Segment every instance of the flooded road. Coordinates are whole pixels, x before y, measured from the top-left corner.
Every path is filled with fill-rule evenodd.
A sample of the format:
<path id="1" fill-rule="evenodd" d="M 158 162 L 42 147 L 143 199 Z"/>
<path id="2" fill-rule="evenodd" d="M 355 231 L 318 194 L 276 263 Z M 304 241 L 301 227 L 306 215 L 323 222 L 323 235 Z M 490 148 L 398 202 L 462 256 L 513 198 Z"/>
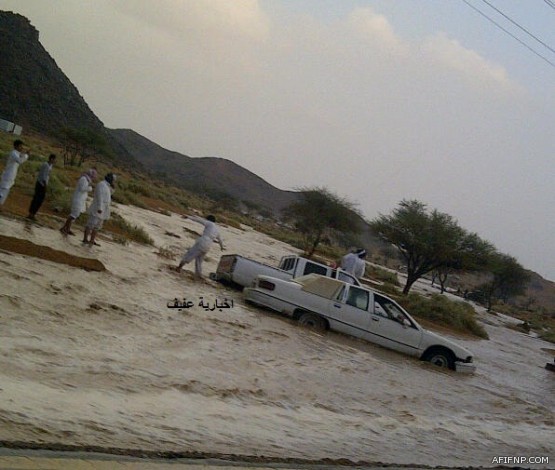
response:
<path id="1" fill-rule="evenodd" d="M 149 232 L 158 248 L 101 241 L 102 247 L 90 250 L 50 229 L 35 227 L 26 232 L 20 222 L 1 219 L 0 233 L 23 238 L 80 256 L 96 256 L 109 269 L 105 272 L 89 272 L 50 262 L 0 251 L 0 440 L 130 448 L 166 451 L 192 451 L 310 459 L 332 458 L 403 464 L 459 466 L 490 466 L 495 456 L 549 456 L 555 464 L 555 374 L 544 369 L 545 363 L 553 360 L 554 345 L 506 328 L 507 319 L 481 313 L 491 340 L 454 339 L 474 352 L 479 371 L 473 376 L 460 375 L 372 345 L 337 334 L 316 335 L 275 314 L 245 305 L 240 294 L 210 281 L 195 284 L 187 273 L 177 274 L 167 267 L 178 263 L 158 256 L 159 248 L 179 254 L 195 240 L 190 231 L 200 231 L 200 226 L 175 216 L 170 217 L 127 206 L 116 210 Z M 283 255 L 297 251 L 254 231 L 223 227 L 222 232 L 228 253 L 238 253 L 274 264 Z M 233 299 L 234 308 L 209 310 L 198 306 L 200 296 L 214 305 L 216 299 Z M 167 308 L 167 302 L 177 297 L 194 300 L 196 306 L 182 311 Z M 205 265 L 205 274 L 215 269 L 220 253 L 214 246 Z"/>

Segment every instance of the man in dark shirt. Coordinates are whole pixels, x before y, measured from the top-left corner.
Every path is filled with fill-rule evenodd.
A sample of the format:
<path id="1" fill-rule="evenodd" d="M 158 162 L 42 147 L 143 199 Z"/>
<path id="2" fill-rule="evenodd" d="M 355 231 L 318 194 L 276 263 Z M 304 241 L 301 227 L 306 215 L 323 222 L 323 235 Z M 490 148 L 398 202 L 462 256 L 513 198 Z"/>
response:
<path id="1" fill-rule="evenodd" d="M 56 159 L 56 155 L 52 154 L 49 157 L 48 162 L 43 163 L 40 168 L 36 182 L 34 195 L 30 205 L 28 218 L 35 221 L 35 216 L 42 204 L 45 198 L 47 186 L 50 174 L 51 171 Z"/>

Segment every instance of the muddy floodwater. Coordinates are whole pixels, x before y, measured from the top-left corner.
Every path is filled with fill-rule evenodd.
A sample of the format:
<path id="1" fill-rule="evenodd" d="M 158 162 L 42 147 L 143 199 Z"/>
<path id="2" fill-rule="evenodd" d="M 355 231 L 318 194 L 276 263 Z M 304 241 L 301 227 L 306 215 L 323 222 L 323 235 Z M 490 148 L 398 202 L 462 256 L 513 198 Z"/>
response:
<path id="1" fill-rule="evenodd" d="M 81 257 L 96 257 L 108 268 L 106 272 L 92 272 L 14 253 L 0 252 L 0 440 L 155 450 L 190 451 L 314 459 L 331 458 L 405 464 L 491 466 L 495 456 L 546 456 L 551 460 L 542 467 L 555 466 L 555 374 L 543 367 L 553 359 L 555 346 L 506 327 L 512 319 L 480 313 L 491 340 L 455 339 L 474 352 L 478 369 L 475 375 L 458 375 L 361 341 L 332 333 L 314 334 L 273 313 L 244 304 L 241 294 L 210 281 L 195 284 L 190 277 L 190 264 L 181 275 L 168 269 L 179 261 L 166 259 L 169 252 L 178 255 L 192 243 L 202 227 L 176 215 L 168 216 L 131 207 L 119 207 L 115 210 L 150 233 L 157 246 L 122 245 L 103 238 L 94 250 L 80 245 L 79 236 L 64 238 L 55 230 L 1 218 L 0 234 L 15 236 Z M 238 253 L 276 265 L 281 256 L 297 251 L 250 229 L 221 228 L 227 253 Z M 191 299 L 195 305 L 180 311 L 166 307 L 174 297 Z M 215 269 L 221 251 L 215 245 L 204 266 L 205 273 Z M 215 308 L 216 300 L 234 301 L 231 308 Z M 208 308 L 199 307 L 201 296 Z"/>

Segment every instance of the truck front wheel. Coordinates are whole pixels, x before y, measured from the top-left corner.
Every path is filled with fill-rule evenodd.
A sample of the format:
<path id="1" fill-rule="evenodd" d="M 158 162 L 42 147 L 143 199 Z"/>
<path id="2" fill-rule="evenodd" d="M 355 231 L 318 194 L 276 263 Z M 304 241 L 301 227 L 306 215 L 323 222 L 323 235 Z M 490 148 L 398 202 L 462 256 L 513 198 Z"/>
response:
<path id="1" fill-rule="evenodd" d="M 326 331 L 327 327 L 326 321 L 321 316 L 311 313 L 307 312 L 300 315 L 298 320 L 299 324 L 308 328 L 313 329 L 317 331 Z"/>
<path id="2" fill-rule="evenodd" d="M 434 347 L 427 351 L 423 358 L 424 361 L 428 361 L 437 366 L 442 367 L 448 368 L 455 371 L 455 364 L 456 358 L 454 354 L 449 350 L 445 348 L 441 347 Z"/>

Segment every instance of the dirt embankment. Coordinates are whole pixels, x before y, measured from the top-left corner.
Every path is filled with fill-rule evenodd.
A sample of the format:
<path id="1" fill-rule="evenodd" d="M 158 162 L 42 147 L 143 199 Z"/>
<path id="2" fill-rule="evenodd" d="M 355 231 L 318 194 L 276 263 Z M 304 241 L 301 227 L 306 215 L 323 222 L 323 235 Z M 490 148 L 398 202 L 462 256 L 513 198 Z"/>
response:
<path id="1" fill-rule="evenodd" d="M 56 250 L 46 246 L 37 245 L 29 241 L 3 235 L 0 235 L 0 249 L 13 253 L 17 253 L 42 259 L 75 267 L 81 268 L 87 271 L 105 271 L 106 269 L 102 262 L 96 259 L 86 258 L 72 255 L 62 251 Z"/>

